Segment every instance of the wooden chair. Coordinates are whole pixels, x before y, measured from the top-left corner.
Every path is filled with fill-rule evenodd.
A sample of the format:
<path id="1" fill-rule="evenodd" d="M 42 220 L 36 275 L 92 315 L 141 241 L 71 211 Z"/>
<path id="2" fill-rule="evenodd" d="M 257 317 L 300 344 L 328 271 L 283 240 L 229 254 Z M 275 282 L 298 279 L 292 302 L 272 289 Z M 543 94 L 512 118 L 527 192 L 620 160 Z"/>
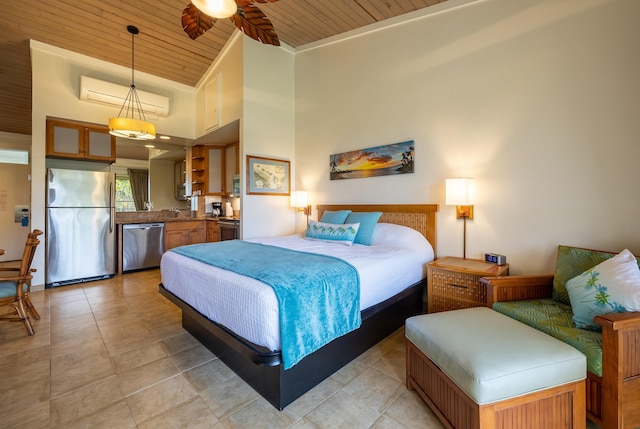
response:
<path id="1" fill-rule="evenodd" d="M 30 299 L 30 282 L 36 269 L 31 268 L 31 264 L 37 247 L 40 242 L 37 237 L 43 233 L 37 229 L 28 234 L 21 262 L 19 268 L 7 267 L 0 267 L 0 306 L 10 305 L 14 308 L 12 312 L 0 316 L 0 320 L 23 322 L 29 335 L 34 335 L 34 331 L 29 318 L 29 313 L 34 319 L 39 320 L 40 316 L 34 307 Z"/>

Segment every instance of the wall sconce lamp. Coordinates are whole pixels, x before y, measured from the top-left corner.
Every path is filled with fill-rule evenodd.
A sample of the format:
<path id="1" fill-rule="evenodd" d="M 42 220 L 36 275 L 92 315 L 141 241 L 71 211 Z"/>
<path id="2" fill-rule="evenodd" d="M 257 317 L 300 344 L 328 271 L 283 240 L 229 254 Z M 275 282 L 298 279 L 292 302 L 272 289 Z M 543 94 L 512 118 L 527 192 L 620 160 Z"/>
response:
<path id="1" fill-rule="evenodd" d="M 457 178 L 453 179 L 446 179 L 446 205 L 456 205 L 456 219 L 463 219 L 463 258 L 466 258 L 466 223 L 467 219 L 473 219 L 474 180 L 470 178 Z"/>
<path id="2" fill-rule="evenodd" d="M 305 191 L 292 191 L 290 197 L 290 205 L 295 208 L 296 208 L 298 212 L 304 212 L 307 218 L 307 226 L 309 222 L 309 217 L 311 213 L 311 205 L 308 204 L 308 193 Z"/>

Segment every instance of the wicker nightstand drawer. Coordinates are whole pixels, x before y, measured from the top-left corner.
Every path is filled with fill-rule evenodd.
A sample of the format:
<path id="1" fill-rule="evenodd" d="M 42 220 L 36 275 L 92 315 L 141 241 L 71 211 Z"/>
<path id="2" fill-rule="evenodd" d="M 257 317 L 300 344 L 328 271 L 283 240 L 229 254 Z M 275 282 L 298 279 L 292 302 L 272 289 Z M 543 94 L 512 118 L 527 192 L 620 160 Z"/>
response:
<path id="1" fill-rule="evenodd" d="M 486 288 L 479 282 L 480 278 L 487 276 L 497 276 L 508 275 L 508 265 L 501 266 L 477 260 L 446 257 L 433 262 L 428 265 L 427 303 L 428 313 L 481 306 L 486 306 Z"/>

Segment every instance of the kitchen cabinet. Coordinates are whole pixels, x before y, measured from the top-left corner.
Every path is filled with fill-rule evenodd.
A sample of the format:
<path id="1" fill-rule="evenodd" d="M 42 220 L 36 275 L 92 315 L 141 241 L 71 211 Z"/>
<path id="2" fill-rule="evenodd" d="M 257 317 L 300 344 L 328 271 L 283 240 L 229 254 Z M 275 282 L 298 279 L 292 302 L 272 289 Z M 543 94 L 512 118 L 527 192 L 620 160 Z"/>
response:
<path id="1" fill-rule="evenodd" d="M 192 193 L 199 191 L 203 195 L 210 195 L 225 196 L 233 193 L 233 177 L 239 174 L 239 146 L 237 142 L 226 146 L 208 145 L 197 145 L 192 147 Z"/>
<path id="2" fill-rule="evenodd" d="M 186 160 L 175 161 L 174 168 L 174 181 L 175 199 L 181 201 L 186 201 L 186 189 L 185 185 L 186 183 Z"/>
<path id="3" fill-rule="evenodd" d="M 202 243 L 206 240 L 204 220 L 186 220 L 184 221 L 179 221 L 165 222 L 165 233 L 164 250 L 166 251 L 172 248 L 184 245 Z"/>
<path id="4" fill-rule="evenodd" d="M 234 190 L 233 181 L 235 175 L 236 177 L 239 173 L 239 158 L 238 153 L 239 145 L 238 143 L 235 143 L 225 146 L 225 177 L 224 181 L 225 185 L 225 190 L 226 194 L 236 194 L 237 197 L 240 190 L 236 191 Z"/>
<path id="5" fill-rule="evenodd" d="M 220 228 L 219 224 L 217 220 L 206 220 L 206 242 L 216 242 L 220 241 Z"/>
<path id="6" fill-rule="evenodd" d="M 114 163 L 116 158 L 116 141 L 115 136 L 109 135 L 108 126 L 55 118 L 48 118 L 46 122 L 46 156 L 50 157 L 70 159 L 78 159 Z"/>

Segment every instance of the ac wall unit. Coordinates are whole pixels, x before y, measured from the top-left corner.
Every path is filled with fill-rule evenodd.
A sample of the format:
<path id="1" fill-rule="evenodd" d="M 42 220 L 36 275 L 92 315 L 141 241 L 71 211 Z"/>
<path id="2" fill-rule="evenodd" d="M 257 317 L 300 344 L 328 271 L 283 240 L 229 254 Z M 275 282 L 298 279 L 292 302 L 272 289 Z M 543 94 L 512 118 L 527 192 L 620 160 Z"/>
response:
<path id="1" fill-rule="evenodd" d="M 119 109 L 123 106 L 126 97 L 129 91 L 130 87 L 96 79 L 86 76 L 81 76 L 80 89 L 80 99 L 82 100 L 115 107 Z M 147 115 L 151 116 L 166 117 L 169 113 L 169 98 L 164 96 L 139 90 L 135 88 L 141 103 L 143 112 Z"/>

